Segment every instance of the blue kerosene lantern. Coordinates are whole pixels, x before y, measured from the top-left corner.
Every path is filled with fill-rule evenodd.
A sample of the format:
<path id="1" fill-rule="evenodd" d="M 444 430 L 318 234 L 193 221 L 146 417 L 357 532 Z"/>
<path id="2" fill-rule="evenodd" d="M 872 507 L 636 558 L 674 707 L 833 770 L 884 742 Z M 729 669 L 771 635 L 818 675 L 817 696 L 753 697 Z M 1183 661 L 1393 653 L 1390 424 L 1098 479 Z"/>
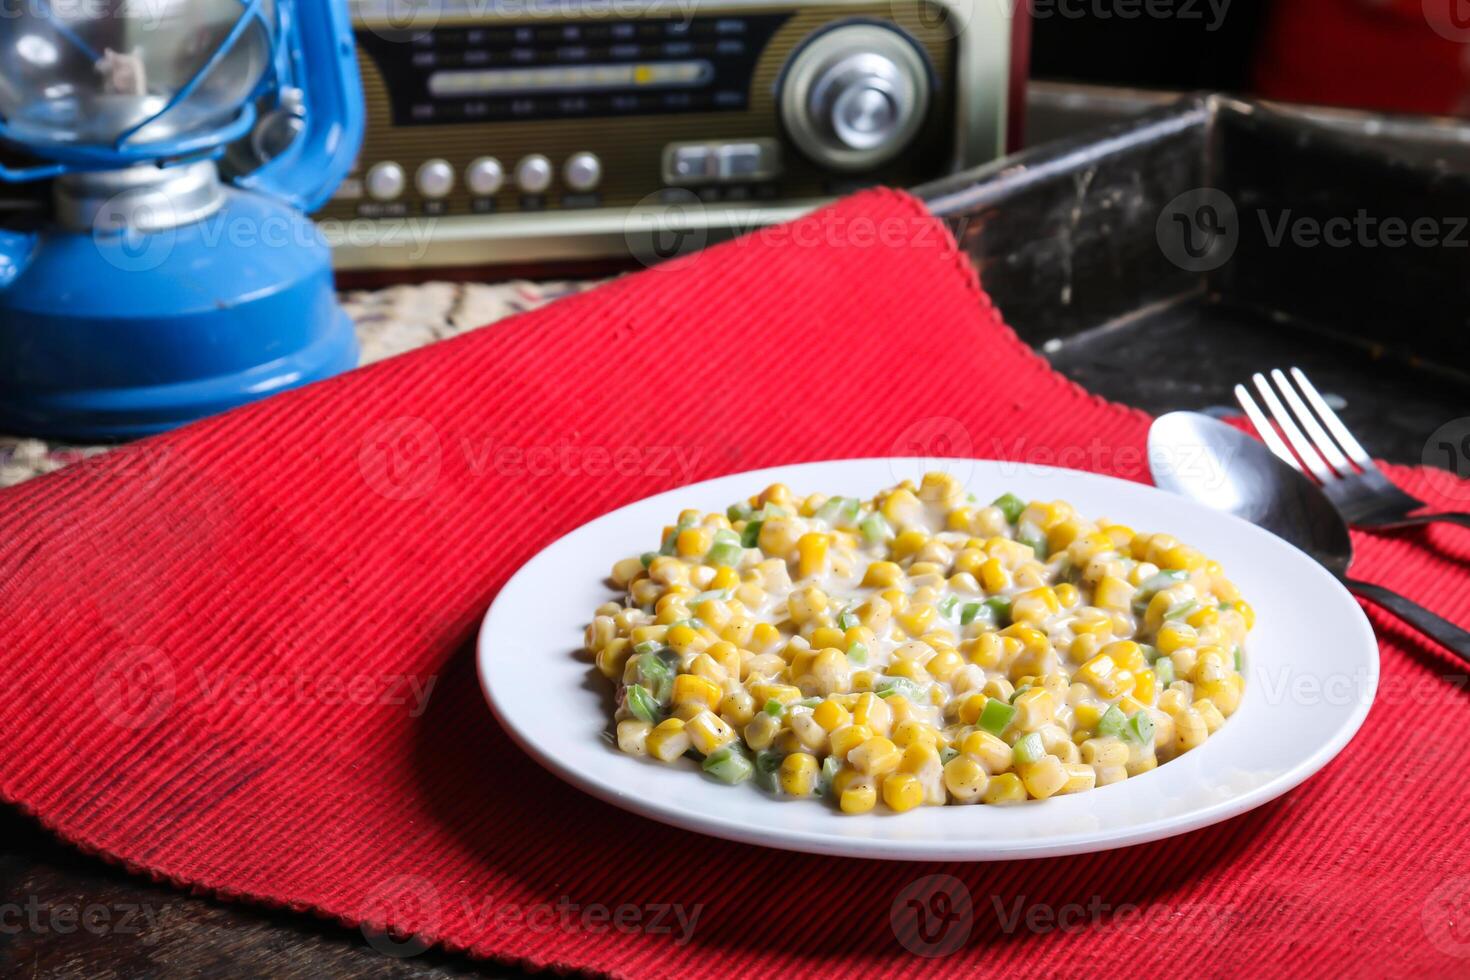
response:
<path id="1" fill-rule="evenodd" d="M 9 217 L 0 233 L 0 431 L 85 440 L 141 436 L 350 368 L 358 356 L 351 323 L 335 300 L 328 247 L 306 214 L 324 202 L 351 166 L 362 136 L 364 110 L 344 0 L 28 0 L 0 17 L 0 137 L 13 148 L 0 159 L 0 181 L 50 181 L 50 202 L 28 219 Z"/>

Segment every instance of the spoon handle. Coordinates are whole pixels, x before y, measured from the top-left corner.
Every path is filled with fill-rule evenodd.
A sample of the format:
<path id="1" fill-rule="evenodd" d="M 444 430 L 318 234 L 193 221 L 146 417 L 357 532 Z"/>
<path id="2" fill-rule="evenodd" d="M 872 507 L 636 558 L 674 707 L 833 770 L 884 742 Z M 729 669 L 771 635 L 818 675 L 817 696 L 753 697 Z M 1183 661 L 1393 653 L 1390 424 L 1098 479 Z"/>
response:
<path id="1" fill-rule="evenodd" d="M 1450 523 L 1470 527 L 1470 513 L 1458 512 L 1438 512 L 1404 517 L 1393 520 L 1357 525 L 1365 529 L 1388 531 L 1437 523 Z"/>
<path id="2" fill-rule="evenodd" d="M 1470 632 L 1441 617 L 1435 613 L 1384 587 L 1343 576 L 1342 580 L 1348 589 L 1355 594 L 1371 600 L 1392 612 L 1405 622 L 1413 626 L 1459 656 L 1470 663 Z"/>

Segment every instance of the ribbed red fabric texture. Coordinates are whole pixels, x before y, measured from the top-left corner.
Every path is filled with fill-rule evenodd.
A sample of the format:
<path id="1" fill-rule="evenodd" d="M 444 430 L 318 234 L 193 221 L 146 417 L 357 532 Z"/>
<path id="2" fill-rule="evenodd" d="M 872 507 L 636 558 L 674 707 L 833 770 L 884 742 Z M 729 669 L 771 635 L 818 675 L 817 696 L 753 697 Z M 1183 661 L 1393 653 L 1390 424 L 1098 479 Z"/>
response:
<path id="1" fill-rule="evenodd" d="M 567 530 L 632 500 L 688 482 L 765 465 L 864 455 L 970 455 L 1069 465 L 1145 480 L 1145 415 L 1099 400 L 1054 373 L 1003 325 L 948 235 L 912 198 L 870 191 L 782 229 L 754 235 L 424 350 L 112 453 L 0 494 L 0 735 L 0 794 L 76 845 L 181 886 L 397 931 L 501 961 L 631 976 L 1010 974 L 1225 976 L 1276 964 L 1301 976 L 1465 974 L 1470 954 L 1470 785 L 1463 768 L 1470 707 L 1463 667 L 1374 612 L 1383 645 L 1383 690 L 1361 733 L 1326 770 L 1281 800 L 1216 827 L 1150 845 L 1081 857 L 1000 864 L 910 865 L 801 856 L 707 839 L 639 819 L 580 795 L 531 763 L 495 725 L 478 692 L 468 640 L 496 590 L 520 564 Z M 1399 588 L 1458 621 L 1470 623 L 1470 531 L 1436 528 L 1400 537 L 1359 536 L 1361 576 Z M 931 920 L 927 946 L 890 921 L 915 889 L 933 912 L 931 874 L 952 874 L 970 894 L 970 912 Z M 1396 468 L 1393 476 L 1436 505 L 1464 502 L 1468 488 L 1445 475 Z"/>

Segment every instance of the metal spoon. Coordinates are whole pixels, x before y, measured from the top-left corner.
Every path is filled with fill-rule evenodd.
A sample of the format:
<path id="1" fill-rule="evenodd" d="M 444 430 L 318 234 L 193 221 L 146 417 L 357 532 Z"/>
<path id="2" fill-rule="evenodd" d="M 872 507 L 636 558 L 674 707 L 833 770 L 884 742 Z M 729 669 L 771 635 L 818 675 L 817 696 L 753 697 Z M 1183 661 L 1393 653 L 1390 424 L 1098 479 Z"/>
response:
<path id="1" fill-rule="evenodd" d="M 1353 557 L 1353 544 L 1344 519 L 1317 485 L 1276 457 L 1262 442 L 1216 419 L 1194 412 L 1173 412 L 1160 417 L 1153 424 L 1147 437 L 1151 471 L 1157 487 L 1192 499 L 1211 508 L 1235 514 L 1277 535 L 1309 555 L 1333 573 L 1351 592 L 1379 604 L 1470 663 L 1470 632 L 1385 587 L 1350 578 L 1347 573 Z"/>

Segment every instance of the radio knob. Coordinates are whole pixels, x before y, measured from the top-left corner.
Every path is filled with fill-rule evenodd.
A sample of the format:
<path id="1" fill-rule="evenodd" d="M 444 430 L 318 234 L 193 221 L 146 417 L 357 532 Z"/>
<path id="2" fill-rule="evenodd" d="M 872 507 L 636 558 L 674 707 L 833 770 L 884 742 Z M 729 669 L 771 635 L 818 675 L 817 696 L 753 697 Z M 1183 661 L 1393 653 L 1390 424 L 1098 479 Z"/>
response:
<path id="1" fill-rule="evenodd" d="M 542 194 L 550 187 L 553 177 L 553 168 L 548 158 L 540 154 L 532 154 L 521 159 L 516 166 L 515 175 L 516 183 L 520 190 L 528 194 Z"/>
<path id="2" fill-rule="evenodd" d="M 466 183 L 473 195 L 480 196 L 492 196 L 498 193 L 504 184 L 504 170 L 499 160 L 494 157 L 487 156 L 478 158 L 470 163 L 466 172 Z"/>
<path id="3" fill-rule="evenodd" d="M 563 166 L 563 179 L 573 191 L 587 192 L 596 188 L 602 179 L 602 166 L 599 158 L 591 152 L 578 152 L 569 157 Z"/>
<path id="4" fill-rule="evenodd" d="M 930 103 L 930 70 L 924 54 L 904 36 L 891 29 L 868 24 L 844 26 L 819 35 L 796 52 L 788 65 L 780 96 L 781 115 L 790 139 L 812 160 L 831 169 L 845 171 L 870 170 L 895 157 L 914 139 L 923 123 Z"/>
<path id="5" fill-rule="evenodd" d="M 452 191 L 455 181 L 455 171 L 449 163 L 442 159 L 432 159 L 423 163 L 418 169 L 415 176 L 415 184 L 422 197 L 433 199 L 443 198 Z"/>
<path id="6" fill-rule="evenodd" d="M 399 197 L 404 191 L 406 184 L 406 177 L 403 168 L 395 162 L 381 162 L 370 168 L 365 177 L 364 185 L 369 196 L 378 201 L 390 201 Z"/>

